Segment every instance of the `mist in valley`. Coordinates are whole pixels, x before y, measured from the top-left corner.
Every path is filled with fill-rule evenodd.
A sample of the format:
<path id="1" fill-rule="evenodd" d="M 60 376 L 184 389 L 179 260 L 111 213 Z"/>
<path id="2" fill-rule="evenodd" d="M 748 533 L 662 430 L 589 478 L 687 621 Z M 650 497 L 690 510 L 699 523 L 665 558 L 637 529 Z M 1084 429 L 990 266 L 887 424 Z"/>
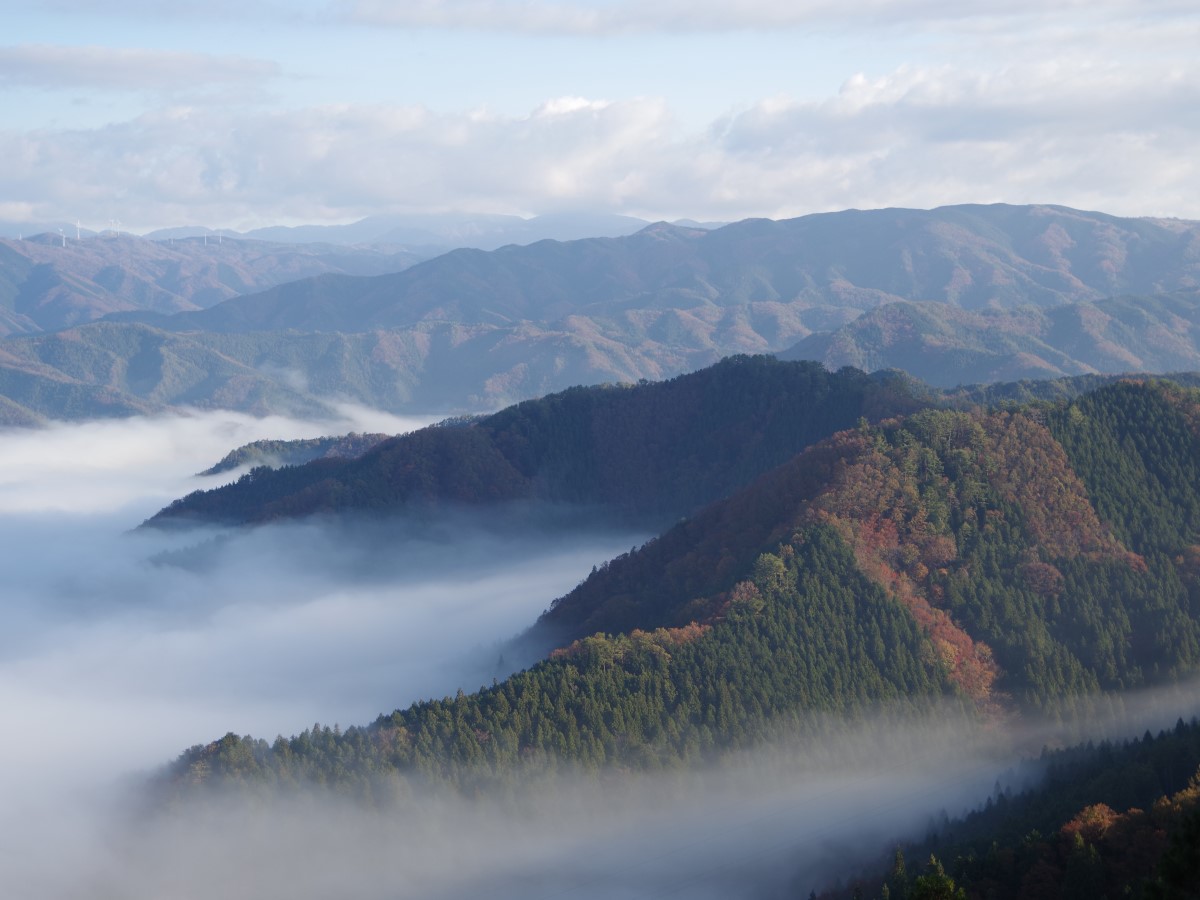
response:
<path id="1" fill-rule="evenodd" d="M 600 530 L 504 529 L 455 517 L 432 523 L 339 527 L 304 522 L 230 535 L 200 530 L 168 533 L 134 529 L 174 497 L 239 477 L 195 478 L 233 447 L 260 438 L 300 438 L 353 430 L 399 432 L 427 424 L 346 407 L 344 418 L 330 423 L 256 418 L 226 413 L 88 423 L 0 433 L 0 535 L 5 571 L 0 633 L 0 698 L 10 738 L 0 750 L 0 865 L 21 897 L 72 895 L 103 839 L 112 832 L 111 808 L 145 776 L 189 747 L 233 731 L 265 736 L 296 733 L 313 724 L 360 724 L 417 700 L 477 688 L 518 659 L 500 659 L 501 642 L 524 628 L 555 598 L 573 586 L 595 565 L 643 538 Z"/>
<path id="2" fill-rule="evenodd" d="M 831 738 L 816 745 L 781 733 L 771 744 L 689 772 L 546 777 L 501 796 L 464 797 L 400 782 L 395 807 L 368 809 L 319 788 L 268 798 L 216 795 L 171 809 L 147 807 L 146 781 L 187 747 L 233 732 L 272 739 L 313 725 L 359 725 L 416 700 L 473 690 L 525 663 L 505 643 L 598 564 L 648 537 L 523 513 L 516 528 L 500 514 L 364 523 L 300 522 L 239 532 L 134 530 L 145 518 L 178 495 L 239 476 L 200 480 L 193 475 L 246 441 L 364 430 L 399 432 L 425 423 L 348 413 L 343 421 L 311 423 L 220 414 L 82 424 L 0 434 L 0 533 L 6 566 L 0 649 L 0 705 L 6 712 L 7 739 L 0 744 L 0 860 L 7 896 L 19 898 L 467 898 L 801 897 L 880 859 L 898 837 L 922 837 L 931 820 L 964 812 L 984 799 L 1021 754 L 1084 737 L 1119 737 L 1196 712 L 1194 685 L 1096 704 L 1086 716 L 1001 730 L 944 710 L 910 722 L 887 715 L 834 725 Z"/>

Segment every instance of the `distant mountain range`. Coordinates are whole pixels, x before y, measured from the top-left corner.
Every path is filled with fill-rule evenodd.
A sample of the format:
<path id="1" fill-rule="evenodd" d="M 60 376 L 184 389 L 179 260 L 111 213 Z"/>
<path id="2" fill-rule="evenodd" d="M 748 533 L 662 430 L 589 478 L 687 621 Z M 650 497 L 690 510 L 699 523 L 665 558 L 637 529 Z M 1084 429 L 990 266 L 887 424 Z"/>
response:
<path id="1" fill-rule="evenodd" d="M 1200 224 L 1175 220 L 1127 219 L 1057 207 L 998 205 L 829 213 L 785 221 L 749 220 L 711 230 L 659 223 L 627 236 L 540 242 L 490 251 L 462 249 L 383 275 L 322 274 L 183 311 L 178 302 L 135 302 L 122 292 L 126 311 L 64 333 L 13 338 L 0 345 L 0 416 L 11 423 L 162 408 L 182 404 L 204 407 L 228 405 L 254 412 L 315 409 L 342 398 L 398 412 L 479 411 L 576 384 L 658 379 L 711 364 L 728 354 L 772 352 L 839 365 L 907 368 L 938 385 L 1073 373 L 1192 368 L 1199 353 L 1194 327 L 1200 271 Z"/>
<path id="2" fill-rule="evenodd" d="M 315 244 L 301 245 L 202 237 L 156 240 L 113 234 L 75 239 L 46 233 L 21 240 L 0 240 L 0 335 L 50 331 L 90 322 L 113 312 L 141 310 L 169 313 L 205 308 L 239 295 L 287 282 L 327 273 L 366 276 L 398 271 L 423 258 L 419 253 L 398 250 L 384 251 Z"/>
<path id="3" fill-rule="evenodd" d="M 547 239 L 562 240 L 630 234 L 650 224 L 648 220 L 622 215 L 578 211 L 554 213 L 529 218 L 513 215 L 456 212 L 421 214 L 388 214 L 372 216 L 350 223 L 330 225 L 307 224 L 291 226 L 271 226 L 242 231 L 227 228 L 215 229 L 197 225 L 162 228 L 140 234 L 147 240 L 160 241 L 198 237 L 233 238 L 291 244 L 315 243 L 396 248 L 400 247 L 432 249 L 440 252 L 459 247 L 490 249 L 513 243 L 527 243 Z M 16 239 L 38 235 L 56 238 L 60 231 L 69 237 L 111 236 L 120 233 L 109 229 L 98 231 L 67 222 L 0 222 L 0 237 Z M 684 220 L 679 224 L 714 227 L 724 223 L 700 223 Z"/>
<path id="4" fill-rule="evenodd" d="M 656 310 L 709 321 L 735 309 L 744 311 L 745 326 L 766 344 L 786 330 L 825 330 L 849 321 L 861 312 L 897 300 L 931 300 L 970 310 L 1033 306 L 1043 308 L 1125 294 L 1150 294 L 1200 285 L 1200 224 L 1119 218 L 1052 207 L 993 206 L 830 213 L 783 221 L 747 220 L 710 231 L 659 224 L 629 236 L 506 247 L 490 253 L 460 249 L 394 275 L 374 278 L 322 278 L 282 286 L 256 295 L 237 298 L 208 310 L 153 321 L 175 330 L 256 331 L 279 329 L 359 331 L 406 327 L 431 320 L 506 325 L 521 321 L 549 323 L 580 315 L 595 320 L 629 320 Z"/>
<path id="5" fill-rule="evenodd" d="M 1044 378 L 1096 372 L 1160 372 L 1200 370 L 1200 291 L 1193 289 L 1142 297 L 1125 296 L 1042 309 L 1029 306 L 1012 309 L 965 310 L 937 302 L 899 302 L 882 305 L 832 332 L 814 334 L 779 354 L 780 358 L 817 360 L 832 368 L 850 365 L 869 370 L 895 367 L 937 386 Z"/>
<path id="6" fill-rule="evenodd" d="M 634 233 L 652 223 L 646 220 L 623 215 L 577 212 L 552 214 L 526 218 L 513 215 L 448 213 L 440 214 L 380 215 L 343 225 L 278 226 L 256 229 L 243 233 L 246 238 L 291 243 L 322 242 L 340 244 L 375 245 L 397 245 L 416 248 L 471 248 L 489 250 L 510 244 L 528 244 L 543 240 L 565 241 L 594 237 L 615 237 Z M 165 232 L 154 232 L 151 237 L 161 236 Z"/>

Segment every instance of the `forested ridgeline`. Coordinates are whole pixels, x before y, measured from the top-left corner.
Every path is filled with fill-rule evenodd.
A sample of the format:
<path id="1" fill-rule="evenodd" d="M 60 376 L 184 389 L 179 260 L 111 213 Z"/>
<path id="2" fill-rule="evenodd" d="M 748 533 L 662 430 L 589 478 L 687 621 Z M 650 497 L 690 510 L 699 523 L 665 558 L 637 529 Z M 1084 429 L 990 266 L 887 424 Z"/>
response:
<path id="1" fill-rule="evenodd" d="M 777 727 L 816 728 L 816 712 L 848 713 L 886 702 L 913 707 L 947 695 L 985 714 L 1067 707 L 1098 692 L 1168 681 L 1195 670 L 1200 660 L 1200 554 L 1196 549 L 1200 451 L 1196 396 L 1172 385 L 1121 382 L 1067 404 L 986 413 L 928 409 L 874 426 L 864 422 L 821 443 L 639 549 L 606 564 L 553 606 L 534 630 L 557 638 L 560 649 L 543 662 L 479 693 L 421 703 L 345 733 L 319 729 L 272 743 L 234 736 L 188 751 L 170 771 L 175 789 L 213 781 L 249 785 L 318 781 L 371 797 L 415 776 L 468 788 L 530 769 L 686 766 L 752 742 Z"/>
<path id="2" fill-rule="evenodd" d="M 246 466 L 263 466 L 276 467 L 302 465 L 315 459 L 350 459 L 359 457 L 391 436 L 381 433 L 351 433 L 345 435 L 291 440 L 275 440 L 267 439 L 250 442 L 231 451 L 214 465 L 199 473 L 203 476 L 216 475 Z"/>
<path id="3" fill-rule="evenodd" d="M 256 468 L 233 484 L 181 498 L 149 520 L 154 526 L 192 520 L 243 523 L 322 513 L 383 512 L 430 504 L 484 504 L 523 500 L 573 503 L 598 508 L 641 524 L 663 525 L 733 491 L 819 440 L 866 417 L 872 419 L 910 411 L 922 405 L 917 385 L 896 372 L 868 376 L 852 368 L 831 374 L 815 363 L 782 363 L 770 357 L 732 357 L 710 368 L 663 382 L 573 389 L 513 406 L 486 418 L 424 429 L 385 441 L 354 460 L 325 459 L 279 470 Z"/>
<path id="4" fill-rule="evenodd" d="M 1147 376 L 1102 374 L 1093 373 L 1050 379 L 1025 379 L 1012 381 L 964 385 L 938 391 L 939 404 L 962 409 L 968 409 L 981 406 L 988 408 L 1044 402 L 1065 403 L 1115 383 L 1144 380 Z M 1156 380 L 1187 388 L 1200 387 L 1200 372 L 1177 372 L 1168 374 L 1149 376 Z"/>
<path id="5" fill-rule="evenodd" d="M 942 393 L 893 371 L 867 376 L 849 367 L 831 375 L 814 362 L 780 363 L 771 357 L 733 357 L 710 368 L 666 382 L 573 389 L 510 407 L 494 415 L 459 418 L 387 441 L 376 457 L 355 461 L 386 440 L 380 435 L 355 435 L 295 441 L 259 441 L 239 447 L 203 474 L 215 474 L 248 464 L 256 467 L 236 484 L 192 494 L 173 503 L 149 521 L 157 526 L 190 522 L 247 523 L 324 513 L 385 513 L 458 504 L 473 506 L 528 500 L 570 503 L 644 526 L 659 527 L 733 491 L 813 443 L 851 425 L 862 415 L 872 422 L 932 405 L 963 409 L 1049 400 L 1063 402 L 1118 380 L 1099 375 L 961 388 Z M 1179 374 L 1171 380 L 1190 385 L 1196 378 Z"/>
<path id="6" fill-rule="evenodd" d="M 1178 721 L 1174 728 L 1129 741 L 1092 743 L 1048 753 L 1026 763 L 1020 776 L 1037 773 L 1036 786 L 1020 791 L 1001 783 L 983 807 L 962 818 L 933 825 L 923 841 L 897 848 L 888 873 L 854 880 L 850 885 L 821 895 L 824 900 L 848 900 L 852 897 L 921 900 L 937 897 L 977 900 L 1055 900 L 1059 898 L 1181 900 L 1200 897 L 1200 720 Z"/>
<path id="7" fill-rule="evenodd" d="M 295 737 L 268 742 L 234 735 L 186 751 L 167 773 L 166 790 L 180 795 L 207 783 L 252 791 L 316 783 L 376 804 L 407 795 L 412 783 L 449 784 L 468 793 L 485 786 L 504 786 L 523 774 L 620 768 L 659 769 L 710 761 L 724 752 L 753 745 L 784 728 L 814 737 L 824 712 L 853 716 L 887 704 L 893 713 L 931 709 L 939 698 L 958 696 L 928 638 L 907 612 L 860 572 L 849 549 L 832 529 L 817 525 L 760 559 L 718 623 L 587 638 L 556 651 L 545 661 L 477 693 L 423 702 L 346 731 L 316 726 Z"/>
<path id="8" fill-rule="evenodd" d="M 1069 404 L 990 413 L 934 410 L 840 433 L 632 553 L 603 566 L 546 612 L 536 629 L 561 640 L 640 627 L 676 626 L 717 616 L 758 555 L 807 524 L 829 524 L 853 548 L 859 568 L 917 617 L 962 690 L 982 701 L 995 689 L 1033 707 L 1098 690 L 1117 690 L 1187 671 L 1200 662 L 1200 554 L 1196 549 L 1200 444 L 1189 420 L 1197 406 L 1193 395 L 1170 385 L 1120 383 Z M 1128 523 L 1157 522 L 1128 549 Z M 1114 496 L 1097 514 L 1089 498 Z"/>

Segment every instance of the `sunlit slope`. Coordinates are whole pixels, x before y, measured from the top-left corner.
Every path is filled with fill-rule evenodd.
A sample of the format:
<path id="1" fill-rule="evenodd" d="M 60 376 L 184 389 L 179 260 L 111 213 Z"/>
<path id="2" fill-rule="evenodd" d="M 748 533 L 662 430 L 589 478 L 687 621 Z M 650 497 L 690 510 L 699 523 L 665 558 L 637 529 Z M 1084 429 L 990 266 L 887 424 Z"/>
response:
<path id="1" fill-rule="evenodd" d="M 0 342 L 0 395 L 8 401 L 9 409 L 0 409 L 0 424 L 22 424 L 40 419 L 86 419 L 123 417 L 186 408 L 235 409 L 261 415 L 273 411 L 315 415 L 329 412 L 329 406 L 283 379 L 261 371 L 251 358 L 238 359 L 239 355 L 192 338 L 181 337 L 143 325 L 120 325 L 106 322 L 44 335 Z"/>
<path id="2" fill-rule="evenodd" d="M 1123 688 L 1189 670 L 1200 661 L 1200 597 L 1195 580 L 1200 466 L 1196 395 L 1168 384 L 1119 384 L 1106 387 L 1066 405 L 986 413 L 927 410 L 878 427 L 855 429 L 818 445 L 738 494 L 679 525 L 639 551 L 598 571 L 549 611 L 539 624 L 563 637 L 668 625 L 717 616 L 759 552 L 817 524 L 834 528 L 853 549 L 859 566 L 918 618 L 937 642 L 938 653 L 966 692 L 983 697 L 994 687 L 1025 703 L 1040 705 L 1064 695 Z"/>
<path id="3" fill-rule="evenodd" d="M 931 410 L 838 433 L 640 548 L 603 566 L 544 615 L 534 632 L 559 644 L 545 662 L 477 694 L 417 705 L 343 734 L 312 732 L 273 745 L 232 737 L 188 752 L 173 770 L 180 784 L 213 778 L 269 782 L 310 777 L 375 791 L 382 776 L 428 776 L 462 785 L 501 778 L 528 766 L 670 765 L 694 761 L 752 741 L 781 725 L 817 730 L 819 712 L 852 712 L 882 702 L 912 709 L 945 696 L 988 715 L 1057 706 L 1088 695 L 1175 679 L 1200 665 L 1200 518 L 1200 405 L 1195 394 L 1171 385 L 1120 383 L 1070 403 L 991 412 Z M 1094 486 L 1115 482 L 1107 497 Z"/>
<path id="4" fill-rule="evenodd" d="M 514 406 L 487 418 L 429 428 L 387 441 L 354 461 L 327 460 L 280 470 L 257 469 L 232 485 L 182 498 L 149 521 L 157 525 L 191 520 L 242 523 L 322 513 L 391 512 L 448 504 L 483 505 L 526 500 L 594 508 L 598 514 L 624 517 L 651 524 L 669 522 L 731 492 L 820 439 L 866 418 L 908 410 L 920 405 L 914 385 L 897 375 L 868 376 L 853 369 L 831 374 L 814 363 L 781 363 L 769 357 L 740 357 L 667 382 L 575 389 Z"/>

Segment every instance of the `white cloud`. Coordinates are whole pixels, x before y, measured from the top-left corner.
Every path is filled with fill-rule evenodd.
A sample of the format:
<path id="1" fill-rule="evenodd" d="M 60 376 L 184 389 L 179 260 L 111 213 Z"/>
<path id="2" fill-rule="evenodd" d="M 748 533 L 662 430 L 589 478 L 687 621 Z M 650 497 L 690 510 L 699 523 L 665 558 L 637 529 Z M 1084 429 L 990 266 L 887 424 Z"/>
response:
<path id="1" fill-rule="evenodd" d="M 656 217 L 734 218 L 753 215 L 784 216 L 845 207 L 930 206 L 960 202 L 1053 202 L 1122 214 L 1200 217 L 1200 204 L 1191 188 L 1198 176 L 1193 148 L 1200 136 L 1200 66 L 1168 56 L 1162 63 L 1123 64 L 1061 59 L 987 70 L 953 65 L 903 66 L 881 76 L 854 75 L 836 95 L 812 102 L 778 96 L 724 116 L 701 133 L 682 133 L 666 101 L 653 98 L 599 101 L 573 96 L 549 99 L 524 117 L 479 111 L 440 114 L 422 106 L 344 105 L 257 114 L 200 106 L 169 107 L 106 128 L 0 134 L 0 152 L 9 163 L 0 175 L 0 194 L 45 220 L 83 215 L 106 221 L 114 212 L 135 228 L 196 221 L 225 225 L 355 216 L 391 210 L 529 212 L 586 207 Z"/>
<path id="2" fill-rule="evenodd" d="M 163 92 L 182 89 L 193 90 L 202 85 L 254 84 L 278 75 L 278 67 L 274 62 L 233 56 L 219 56 L 200 53 L 97 46 L 26 45 L 0 47 L 0 86 L 30 86 L 46 88 L 81 88 Z"/>
<path id="3" fill-rule="evenodd" d="M 280 37 L 258 42 L 244 25 L 276 5 L 251 0 L 229 15 L 231 43 L 217 43 L 215 20 L 194 27 L 198 38 L 177 51 L 35 45 L 0 48 L 0 85 L 15 99 L 12 124 L 0 131 L 0 213 L 9 221 L 121 220 L 134 230 L 189 223 L 229 227 L 350 219 L 375 213 L 463 211 L 529 214 L 579 207 L 659 218 L 731 219 L 750 215 L 785 216 L 839 208 L 997 201 L 1062 203 L 1124 214 L 1200 215 L 1195 191 L 1200 29 L 1200 11 L 1180 1 L 985 0 L 975 5 L 936 0 L 690 2 L 449 0 L 295 5 L 306 25 L 280 19 Z M 113 0 L 111 15 L 154 19 L 144 0 Z M 93 102 L 76 108 L 70 91 L 46 92 L 43 87 L 76 87 Z M 83 87 L 117 88 L 101 101 Z M 422 27 L 400 37 L 384 24 Z M 746 56 L 761 47 L 770 64 Z M 58 0 L 83 14 L 85 4 Z"/>

